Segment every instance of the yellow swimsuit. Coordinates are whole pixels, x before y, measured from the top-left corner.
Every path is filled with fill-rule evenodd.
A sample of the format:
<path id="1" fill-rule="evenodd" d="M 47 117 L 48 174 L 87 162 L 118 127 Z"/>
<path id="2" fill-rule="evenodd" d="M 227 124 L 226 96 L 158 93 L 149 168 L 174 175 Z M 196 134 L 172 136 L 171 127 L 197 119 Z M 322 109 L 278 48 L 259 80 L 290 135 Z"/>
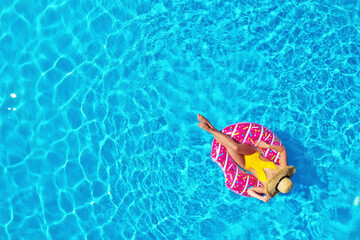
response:
<path id="1" fill-rule="evenodd" d="M 257 178 L 261 181 L 269 182 L 268 181 L 266 175 L 263 169 L 266 168 L 273 169 L 277 170 L 275 164 L 272 162 L 266 162 L 260 159 L 260 152 L 256 152 L 256 153 L 249 155 L 245 155 L 245 166 L 248 171 L 251 167 L 252 168 L 257 172 Z"/>

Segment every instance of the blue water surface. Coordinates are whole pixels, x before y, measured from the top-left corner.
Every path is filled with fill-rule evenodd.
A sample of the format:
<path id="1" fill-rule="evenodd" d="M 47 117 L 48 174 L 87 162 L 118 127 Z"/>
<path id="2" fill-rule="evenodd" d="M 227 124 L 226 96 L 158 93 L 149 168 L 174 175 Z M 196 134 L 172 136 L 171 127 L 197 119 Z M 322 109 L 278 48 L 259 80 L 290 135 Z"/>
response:
<path id="1" fill-rule="evenodd" d="M 0 5 L 0 183 L 0 239 L 227 239 L 360 239 L 360 146 L 359 142 L 360 120 L 359 100 L 360 96 L 359 65 L 360 61 L 360 3 L 354 0 L 338 1 L 310 1 L 142 0 L 93 0 L 51 1 L 3 0 Z M 288 162 L 297 168 L 292 193 L 277 196 L 267 203 L 237 195 L 225 187 L 223 172 L 210 158 L 212 136 L 198 128 L 196 115 L 199 111 L 219 129 L 236 122 L 257 122 L 270 128 L 278 135 L 288 150 Z"/>

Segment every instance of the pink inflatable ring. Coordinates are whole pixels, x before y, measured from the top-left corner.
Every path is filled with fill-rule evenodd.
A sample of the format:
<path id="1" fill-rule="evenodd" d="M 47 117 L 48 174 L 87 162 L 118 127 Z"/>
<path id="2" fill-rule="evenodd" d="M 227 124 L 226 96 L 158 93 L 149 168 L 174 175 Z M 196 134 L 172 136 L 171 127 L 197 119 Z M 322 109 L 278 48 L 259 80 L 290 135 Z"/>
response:
<path id="1" fill-rule="evenodd" d="M 247 190 L 253 187 L 263 186 L 259 180 L 251 173 L 240 167 L 231 157 L 228 153 L 225 147 L 221 145 L 214 139 L 212 144 L 211 155 L 212 160 L 216 162 L 222 168 L 225 178 L 225 184 L 227 188 L 240 195 L 250 197 Z M 274 133 L 264 126 L 254 123 L 238 123 L 229 126 L 223 129 L 222 132 L 230 136 L 241 143 L 247 143 L 253 145 L 260 139 L 265 142 L 272 145 L 283 145 L 279 139 Z M 263 149 L 259 148 L 263 156 L 276 164 L 279 164 L 280 155 L 277 151 L 269 149 Z"/>

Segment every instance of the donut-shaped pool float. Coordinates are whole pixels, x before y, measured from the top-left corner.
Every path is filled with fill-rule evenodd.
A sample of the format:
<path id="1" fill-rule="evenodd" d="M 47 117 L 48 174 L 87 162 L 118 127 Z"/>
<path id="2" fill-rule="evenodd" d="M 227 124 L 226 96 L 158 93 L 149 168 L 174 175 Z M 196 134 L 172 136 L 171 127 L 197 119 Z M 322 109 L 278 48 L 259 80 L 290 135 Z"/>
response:
<path id="1" fill-rule="evenodd" d="M 221 168 L 224 174 L 226 187 L 238 194 L 243 196 L 250 197 L 247 190 L 253 187 L 264 187 L 259 180 L 251 173 L 240 167 L 231 157 L 225 147 L 221 145 L 214 139 L 212 144 L 211 155 L 212 160 L 216 162 Z M 279 139 L 274 133 L 264 126 L 254 123 L 238 123 L 229 126 L 223 129 L 222 132 L 229 135 L 240 143 L 247 143 L 253 145 L 260 139 L 265 142 L 271 145 L 283 145 Z M 277 151 L 270 149 L 264 149 L 258 148 L 263 156 L 276 164 L 279 164 L 280 155 Z"/>

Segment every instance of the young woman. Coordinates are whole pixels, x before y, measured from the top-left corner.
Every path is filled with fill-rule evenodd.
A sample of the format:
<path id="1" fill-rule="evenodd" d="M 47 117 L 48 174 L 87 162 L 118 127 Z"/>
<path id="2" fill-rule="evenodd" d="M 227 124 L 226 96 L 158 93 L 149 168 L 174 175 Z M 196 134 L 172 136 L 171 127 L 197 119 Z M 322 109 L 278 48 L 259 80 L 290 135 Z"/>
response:
<path id="1" fill-rule="evenodd" d="M 264 187 L 255 187 L 248 189 L 248 194 L 253 197 L 263 201 L 267 202 L 274 196 L 278 194 L 278 192 L 287 193 L 292 189 L 293 185 L 292 181 L 290 179 L 295 172 L 295 167 L 287 167 L 287 156 L 285 146 L 270 145 L 262 141 L 259 141 L 253 146 L 249 144 L 243 144 L 238 142 L 230 136 L 227 135 L 216 129 L 206 118 L 199 114 L 198 113 L 199 127 L 212 134 L 217 141 L 226 148 L 232 158 L 238 165 L 252 173 L 256 177 L 257 177 Z M 280 165 L 277 165 L 263 157 L 258 150 L 255 146 L 272 149 L 280 153 Z M 265 197 L 261 195 L 266 194 Z"/>

